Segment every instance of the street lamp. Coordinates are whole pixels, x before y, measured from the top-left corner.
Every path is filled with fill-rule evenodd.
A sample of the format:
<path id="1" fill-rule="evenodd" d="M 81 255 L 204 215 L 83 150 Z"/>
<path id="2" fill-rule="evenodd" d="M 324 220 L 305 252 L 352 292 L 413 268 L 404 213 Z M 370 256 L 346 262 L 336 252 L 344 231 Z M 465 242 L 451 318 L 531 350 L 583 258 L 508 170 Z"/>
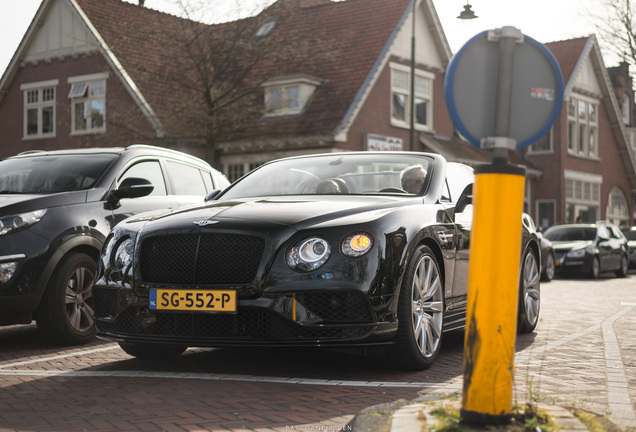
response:
<path id="1" fill-rule="evenodd" d="M 464 7 L 464 9 L 457 18 L 463 20 L 469 20 L 477 18 L 477 17 L 472 9 L 471 10 L 472 7 L 467 0 L 466 4 Z"/>

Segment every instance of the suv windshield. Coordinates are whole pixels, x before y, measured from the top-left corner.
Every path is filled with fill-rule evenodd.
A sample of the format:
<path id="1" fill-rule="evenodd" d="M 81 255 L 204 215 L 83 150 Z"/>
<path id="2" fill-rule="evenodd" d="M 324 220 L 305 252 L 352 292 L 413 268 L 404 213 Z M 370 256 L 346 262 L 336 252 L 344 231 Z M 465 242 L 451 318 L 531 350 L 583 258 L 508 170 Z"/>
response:
<path id="1" fill-rule="evenodd" d="M 36 156 L 24 158 L 7 159 L 0 161 L 0 193 L 33 194 L 45 194 L 87 189 L 91 188 L 110 164 L 119 155 L 109 154 L 97 155 L 92 153 L 89 157 L 82 155 L 72 155 Z"/>
<path id="2" fill-rule="evenodd" d="M 588 241 L 596 239 L 596 227 L 550 227 L 543 236 L 549 240 L 557 242 L 560 241 Z"/>
<path id="3" fill-rule="evenodd" d="M 430 178 L 431 159 L 423 156 L 407 155 L 364 155 L 356 154 L 348 155 L 336 154 L 338 155 L 315 156 L 282 160 L 262 166 L 235 183 L 223 196 L 224 199 L 265 196 L 321 194 L 388 194 L 413 195 L 425 192 Z"/>

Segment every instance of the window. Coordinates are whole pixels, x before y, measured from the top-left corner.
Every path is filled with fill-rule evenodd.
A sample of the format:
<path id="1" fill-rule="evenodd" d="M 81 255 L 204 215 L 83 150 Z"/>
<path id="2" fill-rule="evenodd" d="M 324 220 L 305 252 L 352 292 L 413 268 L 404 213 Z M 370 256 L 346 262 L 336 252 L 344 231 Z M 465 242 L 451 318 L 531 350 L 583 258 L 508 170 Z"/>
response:
<path id="1" fill-rule="evenodd" d="M 552 128 L 551 130 L 537 141 L 532 144 L 529 149 L 529 153 L 552 153 Z"/>
<path id="2" fill-rule="evenodd" d="M 165 181 L 161 167 L 158 161 L 148 161 L 140 162 L 130 167 L 120 179 L 119 184 L 125 179 L 132 177 L 146 179 L 151 182 L 154 188 L 149 196 L 166 196 L 167 192 L 165 184 Z"/>
<path id="3" fill-rule="evenodd" d="M 94 74 L 69 78 L 68 82 L 72 85 L 68 95 L 71 101 L 71 134 L 85 134 L 105 131 L 106 127 L 106 106 L 105 102 L 106 92 L 106 82 L 107 74 Z"/>
<path id="4" fill-rule="evenodd" d="M 568 152 L 574 155 L 592 158 L 598 158 L 598 104 L 592 101 L 571 97 L 568 101 Z"/>
<path id="5" fill-rule="evenodd" d="M 411 72 L 408 66 L 391 63 L 391 124 L 394 126 L 408 128 L 410 127 L 411 110 L 413 111 L 415 128 L 419 130 L 431 130 L 433 118 L 432 101 L 432 87 L 433 75 L 424 71 L 418 70 L 415 71 L 413 103 L 411 105 Z"/>
<path id="6" fill-rule="evenodd" d="M 263 84 L 265 101 L 265 117 L 297 115 L 301 114 L 308 102 L 310 98 L 322 81 L 317 78 L 305 75 L 299 75 L 295 76 L 285 77 L 268 80 Z"/>
<path id="7" fill-rule="evenodd" d="M 234 182 L 235 181 L 244 175 L 244 165 L 242 164 L 232 164 L 227 166 L 226 173 L 227 171 L 227 177 L 230 182 Z"/>
<path id="8" fill-rule="evenodd" d="M 625 195 L 621 189 L 615 186 L 610 192 L 607 206 L 605 219 L 618 226 L 628 225 L 629 221 L 629 212 L 628 203 Z"/>
<path id="9" fill-rule="evenodd" d="M 24 105 L 23 137 L 27 139 L 48 138 L 55 136 L 55 119 L 56 97 L 56 88 L 59 80 L 50 80 L 41 82 L 25 84 L 20 87 L 23 92 Z"/>
<path id="10" fill-rule="evenodd" d="M 269 20 L 262 24 L 257 31 L 255 35 L 257 38 L 261 38 L 267 36 L 274 28 L 277 22 L 277 20 Z"/>
<path id="11" fill-rule="evenodd" d="M 166 161 L 166 165 L 174 186 L 174 194 L 181 195 L 206 195 L 208 191 L 207 191 L 201 171 L 196 167 L 172 161 Z M 206 173 L 209 182 L 210 175 Z"/>
<path id="12" fill-rule="evenodd" d="M 593 175 L 566 170 L 565 174 L 566 198 L 566 223 L 583 222 L 591 223 L 597 221 L 600 215 L 600 201 L 602 177 Z"/>
<path id="13" fill-rule="evenodd" d="M 540 228 L 544 230 L 555 224 L 556 218 L 556 202 L 553 200 L 537 200 L 537 217 L 536 219 Z"/>
<path id="14" fill-rule="evenodd" d="M 224 165 L 224 172 L 228 181 L 233 182 L 241 177 L 245 174 L 257 168 L 262 165 L 262 162 L 238 162 L 236 163 L 229 163 Z"/>

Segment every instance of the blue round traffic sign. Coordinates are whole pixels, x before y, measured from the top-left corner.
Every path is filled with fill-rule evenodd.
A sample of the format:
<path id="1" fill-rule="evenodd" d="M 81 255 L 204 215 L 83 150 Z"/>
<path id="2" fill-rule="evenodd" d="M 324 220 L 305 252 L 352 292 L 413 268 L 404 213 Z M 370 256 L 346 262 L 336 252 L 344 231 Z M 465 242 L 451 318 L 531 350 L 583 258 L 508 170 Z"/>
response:
<path id="1" fill-rule="evenodd" d="M 548 132 L 558 117 L 563 102 L 564 86 L 560 67 L 552 54 L 544 45 L 525 35 L 519 41 L 515 41 L 510 72 L 510 76 L 500 76 L 501 72 L 502 49 L 495 36 L 497 31 L 484 31 L 471 39 L 454 55 L 449 64 L 444 85 L 445 97 L 450 117 L 462 135 L 474 146 L 480 147 L 482 139 L 496 137 L 497 110 L 508 109 L 507 137 L 515 140 L 517 149 L 526 147 L 539 139 Z M 501 80 L 510 84 L 509 107 L 501 107 L 498 94 L 501 90 Z"/>

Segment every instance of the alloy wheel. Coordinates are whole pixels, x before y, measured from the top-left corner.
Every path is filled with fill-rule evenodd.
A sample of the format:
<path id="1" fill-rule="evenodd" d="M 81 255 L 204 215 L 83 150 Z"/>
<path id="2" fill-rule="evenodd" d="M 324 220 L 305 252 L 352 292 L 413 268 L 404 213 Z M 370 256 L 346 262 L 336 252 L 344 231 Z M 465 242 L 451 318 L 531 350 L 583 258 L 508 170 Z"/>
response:
<path id="1" fill-rule="evenodd" d="M 84 332 L 92 328 L 94 324 L 94 313 L 90 304 L 92 301 L 92 287 L 94 278 L 94 274 L 89 268 L 81 266 L 76 269 L 70 276 L 66 284 L 65 297 L 66 310 L 69 322 L 73 329 L 79 332 Z"/>
<path id="2" fill-rule="evenodd" d="M 521 299 L 525 321 L 521 327 L 534 328 L 538 319 L 540 304 L 540 275 L 538 263 L 535 254 L 530 251 L 525 255 L 522 271 L 523 271 L 522 280 L 522 294 Z M 520 330 L 527 330 L 523 328 Z"/>
<path id="3" fill-rule="evenodd" d="M 430 255 L 424 255 L 418 262 L 413 280 L 412 293 L 412 314 L 413 334 L 418 348 L 424 357 L 428 358 L 436 354 L 441 340 L 443 317 L 443 288 L 439 268 Z"/>

